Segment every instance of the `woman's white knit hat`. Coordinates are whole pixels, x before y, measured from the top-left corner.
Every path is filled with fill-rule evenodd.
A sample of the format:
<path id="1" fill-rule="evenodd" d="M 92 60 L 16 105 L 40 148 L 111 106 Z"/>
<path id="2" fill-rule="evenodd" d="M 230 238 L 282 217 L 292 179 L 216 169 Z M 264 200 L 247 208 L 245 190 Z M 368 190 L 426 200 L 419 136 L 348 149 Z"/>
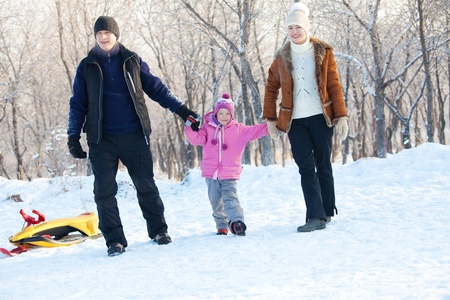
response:
<path id="1" fill-rule="evenodd" d="M 308 8 L 305 4 L 297 2 L 298 3 L 294 3 L 289 12 L 286 18 L 285 24 L 286 28 L 291 25 L 298 25 L 302 27 L 307 33 L 308 34 L 310 30 L 310 22 L 308 18 L 309 14 L 310 13 Z"/>

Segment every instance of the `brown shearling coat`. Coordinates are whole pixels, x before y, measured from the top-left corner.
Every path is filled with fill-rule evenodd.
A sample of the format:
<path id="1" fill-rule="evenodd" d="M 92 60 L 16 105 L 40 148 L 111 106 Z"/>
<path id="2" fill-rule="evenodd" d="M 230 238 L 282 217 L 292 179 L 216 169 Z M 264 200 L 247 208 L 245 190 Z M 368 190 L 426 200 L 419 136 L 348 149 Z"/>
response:
<path id="1" fill-rule="evenodd" d="M 278 131 L 286 133 L 289 132 L 292 121 L 293 107 L 294 103 L 293 98 L 294 82 L 292 74 L 293 70 L 290 42 L 288 41 L 275 53 L 275 57 L 269 71 L 265 92 L 263 110 L 263 120 L 277 121 L 276 127 Z M 348 118 L 341 84 L 340 83 L 336 64 L 332 50 L 332 46 L 316 38 L 311 37 L 310 41 L 313 46 L 315 65 L 315 76 L 322 107 L 324 112 L 324 116 L 329 127 L 335 125 L 340 118 Z M 277 117 L 276 105 L 280 88 L 281 88 L 281 100 L 279 112 Z"/>

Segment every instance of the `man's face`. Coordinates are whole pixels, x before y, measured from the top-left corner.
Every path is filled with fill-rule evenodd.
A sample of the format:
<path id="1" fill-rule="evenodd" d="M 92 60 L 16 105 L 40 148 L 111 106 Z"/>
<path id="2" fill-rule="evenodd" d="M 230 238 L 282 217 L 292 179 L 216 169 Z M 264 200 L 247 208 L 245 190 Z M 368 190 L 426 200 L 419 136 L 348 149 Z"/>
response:
<path id="1" fill-rule="evenodd" d="M 103 50 L 107 52 L 112 49 L 112 47 L 116 44 L 117 40 L 117 39 L 116 35 L 109 31 L 105 30 L 102 30 L 97 32 L 96 37 L 96 41 L 100 48 Z"/>

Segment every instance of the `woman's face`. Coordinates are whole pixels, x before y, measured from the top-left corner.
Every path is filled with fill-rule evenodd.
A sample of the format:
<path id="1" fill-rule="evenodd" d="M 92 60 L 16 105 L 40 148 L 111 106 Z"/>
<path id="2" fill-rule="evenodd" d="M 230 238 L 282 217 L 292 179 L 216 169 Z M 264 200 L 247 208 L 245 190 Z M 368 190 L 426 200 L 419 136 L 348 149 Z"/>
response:
<path id="1" fill-rule="evenodd" d="M 287 31 L 289 37 L 292 42 L 299 45 L 305 43 L 306 39 L 307 41 L 307 36 L 306 32 L 301 26 L 294 24 L 288 26 Z"/>

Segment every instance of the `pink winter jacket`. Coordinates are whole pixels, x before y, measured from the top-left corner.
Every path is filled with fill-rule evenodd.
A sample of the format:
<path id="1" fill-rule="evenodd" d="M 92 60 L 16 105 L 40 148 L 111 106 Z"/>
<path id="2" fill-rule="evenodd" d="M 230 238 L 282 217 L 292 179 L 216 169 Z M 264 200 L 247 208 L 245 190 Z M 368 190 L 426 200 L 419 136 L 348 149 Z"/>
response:
<path id="1" fill-rule="evenodd" d="M 239 123 L 233 118 L 226 126 L 218 125 L 212 120 L 213 112 L 209 112 L 204 118 L 205 122 L 201 127 L 198 132 L 193 131 L 190 127 L 185 127 L 185 133 L 189 141 L 193 145 L 202 145 L 202 159 L 200 167 L 202 171 L 202 177 L 217 179 L 240 179 L 240 174 L 242 171 L 241 159 L 246 146 L 248 142 L 269 134 L 267 127 L 267 123 L 250 126 L 245 126 L 241 123 Z"/>

